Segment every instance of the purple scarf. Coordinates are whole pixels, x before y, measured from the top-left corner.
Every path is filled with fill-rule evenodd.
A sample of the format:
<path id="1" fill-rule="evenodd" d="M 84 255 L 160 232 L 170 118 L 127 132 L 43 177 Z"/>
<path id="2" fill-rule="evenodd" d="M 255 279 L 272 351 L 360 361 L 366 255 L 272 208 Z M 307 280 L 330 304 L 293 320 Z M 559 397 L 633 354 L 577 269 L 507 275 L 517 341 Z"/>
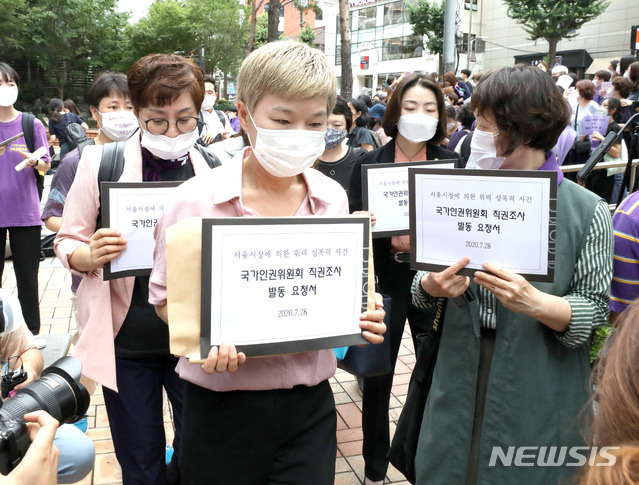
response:
<path id="1" fill-rule="evenodd" d="M 189 159 L 188 153 L 182 157 L 175 160 L 165 160 L 154 157 L 146 148 L 142 147 L 141 151 L 143 163 L 143 181 L 157 182 L 163 180 L 162 175 L 163 171 L 168 170 L 175 170 L 185 165 Z"/>

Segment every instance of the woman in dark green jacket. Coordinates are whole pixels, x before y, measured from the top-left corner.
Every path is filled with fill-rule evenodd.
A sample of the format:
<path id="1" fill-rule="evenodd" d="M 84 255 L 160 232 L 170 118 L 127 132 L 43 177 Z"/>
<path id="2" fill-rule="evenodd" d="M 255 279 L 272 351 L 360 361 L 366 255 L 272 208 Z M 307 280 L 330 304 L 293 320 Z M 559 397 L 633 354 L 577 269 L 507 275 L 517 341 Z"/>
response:
<path id="1" fill-rule="evenodd" d="M 490 72 L 475 89 L 471 103 L 478 119 L 471 149 L 472 161 L 480 168 L 557 171 L 558 177 L 554 281 L 550 283 L 531 283 L 519 275 L 487 263 L 471 278 L 455 274 L 470 261 L 467 257 L 440 273 L 418 272 L 413 283 L 413 301 L 419 307 L 429 307 L 463 294 L 469 287 L 478 297 L 466 306 L 447 304 L 440 347 L 420 434 L 416 460 L 417 484 L 504 484 L 548 485 L 573 475 L 583 456 L 590 457 L 588 451 L 570 448 L 583 445 L 583 419 L 589 412 L 590 378 L 589 355 L 591 330 L 607 321 L 612 264 L 612 227 L 607 205 L 595 195 L 563 178 L 552 149 L 569 119 L 569 110 L 552 81 L 539 68 L 516 66 Z"/>

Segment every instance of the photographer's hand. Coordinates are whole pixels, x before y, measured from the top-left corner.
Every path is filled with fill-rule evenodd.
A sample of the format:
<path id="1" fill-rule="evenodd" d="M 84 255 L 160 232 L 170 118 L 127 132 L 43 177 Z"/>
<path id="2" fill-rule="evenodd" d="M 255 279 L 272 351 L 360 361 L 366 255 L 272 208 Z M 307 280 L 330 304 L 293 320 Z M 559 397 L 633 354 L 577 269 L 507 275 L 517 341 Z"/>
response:
<path id="1" fill-rule="evenodd" d="M 53 485 L 57 484 L 58 448 L 52 443 L 59 424 L 56 420 L 44 411 L 38 411 L 24 416 L 32 443 L 19 465 L 7 476 L 0 479 L 0 484 L 23 485 Z"/>
<path id="2" fill-rule="evenodd" d="M 21 360 L 23 364 L 23 368 L 27 373 L 27 380 L 15 386 L 14 390 L 18 390 L 24 387 L 38 378 L 42 372 L 44 363 L 42 355 L 39 350 L 34 348 L 26 351 L 21 355 Z"/>

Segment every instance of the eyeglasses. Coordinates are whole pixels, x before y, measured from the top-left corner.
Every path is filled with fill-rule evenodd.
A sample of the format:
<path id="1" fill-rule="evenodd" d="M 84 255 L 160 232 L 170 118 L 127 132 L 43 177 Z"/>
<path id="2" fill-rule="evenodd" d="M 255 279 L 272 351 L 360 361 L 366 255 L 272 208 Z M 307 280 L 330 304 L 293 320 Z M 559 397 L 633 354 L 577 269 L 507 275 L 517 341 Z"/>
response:
<path id="1" fill-rule="evenodd" d="M 162 135 L 166 133 L 170 127 L 170 123 L 168 120 L 161 118 L 152 118 L 147 120 L 143 120 L 147 130 L 152 134 L 157 135 Z M 198 117 L 183 117 L 176 120 L 175 125 L 179 133 L 184 134 L 189 133 L 196 129 L 198 121 Z"/>

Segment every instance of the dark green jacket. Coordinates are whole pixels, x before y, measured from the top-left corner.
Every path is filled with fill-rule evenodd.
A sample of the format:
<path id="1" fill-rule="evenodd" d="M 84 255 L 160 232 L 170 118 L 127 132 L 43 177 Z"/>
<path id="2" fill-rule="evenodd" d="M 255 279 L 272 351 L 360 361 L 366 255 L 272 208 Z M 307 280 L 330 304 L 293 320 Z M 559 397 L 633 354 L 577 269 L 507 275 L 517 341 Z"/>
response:
<path id="1" fill-rule="evenodd" d="M 498 459 L 495 466 L 489 466 L 493 446 L 500 446 L 506 454 L 509 446 L 565 446 L 584 445 L 577 418 L 583 411 L 588 417 L 590 390 L 589 342 L 574 349 L 568 348 L 557 339 L 554 331 L 530 317 L 507 310 L 498 301 L 496 343 L 487 389 L 478 474 L 478 485 L 554 485 L 560 478 L 573 477 L 579 467 L 521 467 L 505 466 Z M 430 393 L 425 410 L 416 459 L 417 484 L 464 485 L 465 481 L 473 423 L 480 345 L 479 303 L 477 299 L 469 305 L 459 307 L 452 303 L 447 305 L 440 348 Z M 564 179 L 558 188 L 555 270 L 554 283 L 533 283 L 536 288 L 553 295 L 563 296 L 568 293 L 575 266 L 587 237 L 599 197 Z M 477 294 L 478 288 L 473 282 L 470 287 Z"/>

